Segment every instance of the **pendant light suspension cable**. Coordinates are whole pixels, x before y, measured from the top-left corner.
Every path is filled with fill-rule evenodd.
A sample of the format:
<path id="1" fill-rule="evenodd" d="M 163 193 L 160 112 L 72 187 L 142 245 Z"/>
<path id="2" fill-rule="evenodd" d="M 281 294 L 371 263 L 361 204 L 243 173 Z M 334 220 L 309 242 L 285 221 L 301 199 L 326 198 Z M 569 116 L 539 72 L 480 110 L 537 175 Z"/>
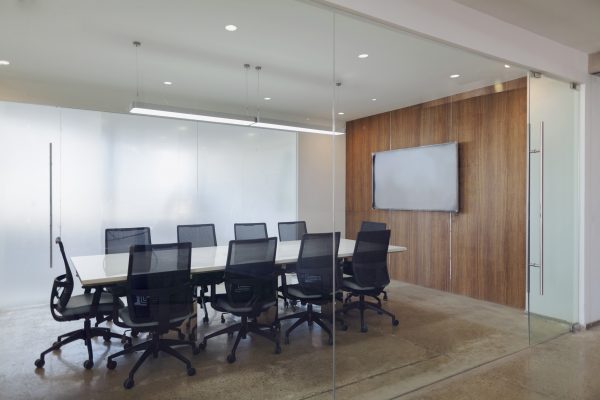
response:
<path id="1" fill-rule="evenodd" d="M 139 59 L 138 52 L 140 45 L 141 47 L 141 42 L 137 41 L 134 41 L 133 44 L 135 47 L 135 60 L 136 80 L 136 100 L 139 101 L 139 88 L 140 84 L 139 71 L 139 62 L 138 57 Z"/>
<path id="2" fill-rule="evenodd" d="M 257 122 L 260 122 L 260 74 L 262 67 L 260 66 L 256 66 L 255 68 L 257 72 L 257 90 L 256 94 L 257 108 Z"/>

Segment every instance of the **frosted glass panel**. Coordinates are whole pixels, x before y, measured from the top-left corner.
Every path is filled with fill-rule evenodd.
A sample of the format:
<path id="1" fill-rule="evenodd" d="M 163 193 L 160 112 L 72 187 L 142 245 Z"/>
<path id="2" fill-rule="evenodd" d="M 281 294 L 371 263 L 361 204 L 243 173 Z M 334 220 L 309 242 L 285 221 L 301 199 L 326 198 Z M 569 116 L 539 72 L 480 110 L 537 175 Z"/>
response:
<path id="1" fill-rule="evenodd" d="M 296 215 L 296 142 L 294 133 L 263 131 L 249 128 L 146 117 L 71 110 L 63 116 L 63 228 L 65 241 L 72 236 L 75 252 L 85 254 L 104 252 L 104 228 L 113 227 L 150 226 L 153 243 L 176 241 L 176 228 L 177 224 L 215 223 L 218 242 L 224 244 L 233 238 L 233 222 L 264 221 L 269 224 L 269 233 L 277 235 L 277 221 L 294 219 Z"/>
<path id="2" fill-rule="evenodd" d="M 530 280 L 529 309 L 531 316 L 531 337 L 533 341 L 543 340 L 560 332 L 556 323 L 550 324 L 546 319 L 565 322 L 563 331 L 569 328 L 569 324 L 577 320 L 579 218 L 578 145 L 578 104 L 579 92 L 571 88 L 570 84 L 545 77 L 530 79 L 530 123 L 531 129 L 530 156 L 530 233 L 529 276 Z"/>
<path id="3" fill-rule="evenodd" d="M 233 223 L 238 222 L 267 222 L 270 236 L 277 236 L 277 222 L 297 219 L 296 133 L 137 116 L 9 103 L 0 103 L 0 143 L 3 153 L 0 163 L 0 272 L 1 308 L 47 302 L 53 277 L 63 273 L 64 267 L 54 244 L 54 270 L 50 270 L 49 191 L 49 142 L 54 142 L 54 229 L 51 237 L 62 236 L 68 256 L 99 254 L 104 253 L 104 229 L 111 227 L 150 226 L 153 243 L 176 241 L 177 224 L 215 223 L 219 245 L 233 239 Z"/>
<path id="4" fill-rule="evenodd" d="M 199 124 L 198 163 L 199 185 L 198 221 L 215 223 L 218 244 L 223 244 L 234 238 L 233 224 L 237 222 L 266 222 L 269 236 L 278 236 L 277 222 L 296 219 L 297 188 L 296 177 L 296 133 L 262 130 L 252 128 L 231 128 L 227 126 L 208 124 Z"/>
<path id="5" fill-rule="evenodd" d="M 59 137 L 60 116 L 58 108 L 0 102 L 0 147 L 2 154 L 0 163 L 0 308 L 10 308 L 33 303 L 40 303 L 48 300 L 53 278 L 60 273 L 62 266 L 57 263 L 59 257 L 54 257 L 54 270 L 50 270 L 49 195 L 49 142 L 56 142 Z"/>

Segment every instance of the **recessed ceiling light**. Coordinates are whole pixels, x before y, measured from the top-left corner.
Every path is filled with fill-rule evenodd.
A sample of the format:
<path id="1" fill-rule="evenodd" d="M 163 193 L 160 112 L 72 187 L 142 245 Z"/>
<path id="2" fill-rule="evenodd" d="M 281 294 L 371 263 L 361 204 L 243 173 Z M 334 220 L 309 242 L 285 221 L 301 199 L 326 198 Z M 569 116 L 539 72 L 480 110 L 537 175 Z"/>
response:
<path id="1" fill-rule="evenodd" d="M 377 99 L 376 98 L 372 98 L 371 101 L 376 101 Z"/>
<path id="2" fill-rule="evenodd" d="M 10 62 L 6 60 L 0 60 L 0 65 L 6 66 L 10 64 Z"/>
<path id="3" fill-rule="evenodd" d="M 229 24 L 231 25 L 227 25 L 226 24 L 225 29 L 228 31 L 232 32 L 237 30 L 239 28 L 235 25 Z"/>
<path id="4" fill-rule="evenodd" d="M 264 97 L 264 100 L 268 101 L 271 100 L 271 97 Z"/>
<path id="5" fill-rule="evenodd" d="M 454 74 L 450 75 L 450 78 L 454 79 L 460 77 L 460 74 Z"/>
<path id="6" fill-rule="evenodd" d="M 362 53 L 358 55 L 358 58 L 363 59 L 368 57 L 369 55 L 366 53 Z"/>
<path id="7" fill-rule="evenodd" d="M 338 115 L 344 115 L 344 112 L 338 112 Z"/>
<path id="8" fill-rule="evenodd" d="M 504 67 L 508 69 L 509 68 L 510 68 L 512 67 L 508 64 L 505 64 Z"/>
<path id="9" fill-rule="evenodd" d="M 173 84 L 171 81 L 164 81 L 163 84 L 169 86 Z"/>

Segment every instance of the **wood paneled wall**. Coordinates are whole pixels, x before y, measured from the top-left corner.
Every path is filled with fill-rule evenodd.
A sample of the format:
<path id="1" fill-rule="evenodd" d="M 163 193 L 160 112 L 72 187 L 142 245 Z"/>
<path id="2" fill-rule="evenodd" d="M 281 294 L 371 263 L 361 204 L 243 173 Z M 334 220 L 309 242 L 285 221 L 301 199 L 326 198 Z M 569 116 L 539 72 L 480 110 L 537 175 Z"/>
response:
<path id="1" fill-rule="evenodd" d="M 526 78 L 348 122 L 346 128 L 346 237 L 354 238 L 362 220 L 385 221 L 392 230 L 392 244 L 403 245 L 409 249 L 406 253 L 390 255 L 390 268 L 392 277 L 399 280 L 520 308 L 525 306 L 526 156 L 526 101 L 527 97 Z M 459 213 L 373 210 L 371 194 L 371 152 L 447 142 L 456 140 L 459 144 Z"/>

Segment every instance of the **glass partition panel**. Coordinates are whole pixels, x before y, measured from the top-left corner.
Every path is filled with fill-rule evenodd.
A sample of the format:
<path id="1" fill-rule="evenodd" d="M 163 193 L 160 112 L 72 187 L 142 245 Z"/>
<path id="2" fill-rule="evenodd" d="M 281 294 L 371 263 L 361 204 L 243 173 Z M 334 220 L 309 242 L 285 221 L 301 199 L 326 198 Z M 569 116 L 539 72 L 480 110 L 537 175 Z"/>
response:
<path id="1" fill-rule="evenodd" d="M 76 268 L 90 255 L 102 260 L 99 271 L 114 280 L 107 287 L 117 293 L 127 278 L 127 255 L 105 254 L 105 229 L 114 228 L 148 227 L 152 244 L 192 240 L 192 281 L 195 287 L 195 316 L 179 326 L 182 338 L 191 339 L 203 350 L 198 357 L 180 350 L 193 361 L 198 376 L 182 383 L 194 385 L 194 392 L 201 397 L 237 397 L 241 393 L 250 398 L 279 399 L 300 399 L 318 395 L 332 396 L 333 348 L 328 334 L 333 318 L 332 289 L 320 294 L 319 300 L 309 298 L 313 293 L 298 280 L 296 268 L 302 235 L 293 240 L 280 237 L 279 222 L 305 221 L 308 234 L 334 232 L 334 198 L 343 199 L 343 180 L 334 186 L 335 151 L 344 153 L 343 140 L 334 141 L 330 119 L 332 99 L 331 83 L 332 11 L 301 2 L 268 0 L 255 2 L 228 1 L 207 5 L 210 16 L 202 15 L 199 22 L 209 24 L 232 9 L 239 32 L 218 28 L 223 48 L 217 48 L 211 39 L 200 34 L 193 50 L 203 54 L 201 62 L 192 56 L 182 56 L 180 75 L 171 86 L 201 87 L 189 102 L 187 88 L 173 90 L 178 96 L 161 91 L 151 82 L 173 72 L 167 66 L 149 61 L 158 59 L 158 44 L 147 41 L 137 48 L 140 81 L 135 100 L 167 109 L 180 107 L 199 113 L 227 113 L 255 122 L 251 127 L 120 113 L 62 109 L 61 172 L 54 177 L 60 184 L 60 212 L 57 218 L 62 237 Z M 243 243 L 230 248 L 232 240 L 266 238 L 278 238 L 275 265 L 268 278 L 249 264 L 242 284 L 227 262 L 245 258 Z M 168 385 L 179 371 L 174 365 L 156 367 L 144 364 L 139 371 L 140 381 L 167 395 Z M 178 236 L 178 225 L 214 224 L 214 241 L 202 235 Z M 236 233 L 235 224 L 265 224 L 266 230 L 245 229 L 249 234 Z M 136 357 L 117 359 L 117 370 L 130 370 Z M 109 374 L 100 390 L 109 390 L 122 379 Z M 248 287 L 261 288 L 253 301 L 243 296 Z M 176 36 L 165 32 L 164 42 L 177 49 Z M 279 273 L 266 295 L 263 280 L 268 282 L 275 271 Z M 329 273 L 337 261 L 331 255 L 323 265 Z M 287 129 L 268 129 L 260 124 L 289 125 Z M 303 132 L 304 127 L 323 130 L 325 134 Z M 345 219 L 337 217 L 335 229 L 340 230 Z M 327 236 L 327 251 L 333 247 L 331 236 Z M 180 336 L 172 331 L 166 335 L 174 340 Z M 106 359 L 98 355 L 97 364 L 102 365 Z M 251 257 L 267 254 L 256 250 Z M 148 338 L 142 331 L 139 341 Z"/>
<path id="2" fill-rule="evenodd" d="M 11 309 L 33 304 L 40 304 L 47 301 L 51 283 L 54 276 L 61 274 L 64 268 L 60 263 L 60 257 L 55 253 L 51 264 L 50 255 L 55 250 L 50 242 L 50 161 L 50 145 L 58 147 L 60 131 L 60 115 L 57 108 L 52 107 L 0 102 L 0 147 L 4 151 L 0 161 L 0 270 L 2 277 L 0 281 L 0 310 Z M 54 159 L 54 167 L 58 166 L 58 160 Z"/>
<path id="3" fill-rule="evenodd" d="M 335 116 L 346 129 L 346 170 L 345 237 L 360 241 L 353 256 L 346 259 L 344 273 L 344 317 L 348 331 L 337 329 L 335 349 L 336 395 L 342 398 L 385 399 L 395 397 L 525 348 L 528 344 L 528 322 L 526 313 L 527 165 L 527 71 L 500 61 L 489 59 L 339 12 L 335 18 Z M 394 151 L 401 165 L 406 165 L 409 152 L 400 149 L 411 149 L 410 167 L 396 167 L 382 173 L 376 185 L 386 185 L 386 194 L 395 193 L 394 207 L 383 209 L 374 207 L 373 159 L 379 152 Z M 458 196 L 458 212 L 452 208 L 430 209 L 413 200 L 437 194 L 441 188 L 449 188 L 448 196 Z M 374 250 L 377 236 L 369 230 L 391 230 L 386 266 L 377 261 L 376 251 L 361 253 L 360 243 Z M 458 147 L 446 146 L 454 152 L 442 158 L 431 155 L 433 145 L 456 142 Z M 435 181 L 442 171 L 453 168 L 458 183 Z"/>
<path id="4" fill-rule="evenodd" d="M 569 83 L 532 73 L 529 79 L 529 125 L 530 133 L 529 156 L 529 289 L 528 305 L 530 326 L 530 342 L 537 343 L 569 331 L 578 318 L 579 212 L 579 148 L 578 107 L 579 91 Z"/>

